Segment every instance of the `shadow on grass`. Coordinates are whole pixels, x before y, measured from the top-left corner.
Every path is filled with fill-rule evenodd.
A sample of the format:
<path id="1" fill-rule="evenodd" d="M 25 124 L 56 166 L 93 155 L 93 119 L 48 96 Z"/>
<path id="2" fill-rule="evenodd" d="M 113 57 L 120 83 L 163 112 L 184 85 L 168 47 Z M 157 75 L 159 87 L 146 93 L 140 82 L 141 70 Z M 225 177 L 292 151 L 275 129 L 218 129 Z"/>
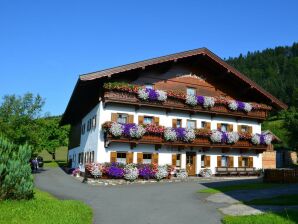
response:
<path id="1" fill-rule="evenodd" d="M 222 193 L 227 196 L 251 207 L 259 210 L 264 212 L 268 211 L 268 207 L 261 205 L 273 205 L 283 206 L 298 205 L 298 200 L 297 203 L 293 202 L 294 199 L 289 196 L 289 200 L 284 200 L 283 204 L 274 204 L 273 199 L 269 199 L 279 195 L 293 195 L 298 194 L 298 184 L 290 184 L 268 183 L 264 183 L 260 177 L 259 179 L 249 180 L 248 179 L 242 180 L 227 180 L 218 182 L 214 182 L 200 183 L 204 186 L 208 188 L 206 189 L 200 190 L 199 193 L 208 193 L 211 195 L 217 193 Z M 297 223 L 297 216 L 293 216 L 291 211 L 287 216 L 287 211 L 281 212 L 276 207 L 275 211 L 273 208 L 270 213 L 266 213 L 263 215 L 254 216 L 228 217 L 224 220 L 224 223 Z M 257 200 L 256 204 L 251 203 L 249 202 L 253 200 Z M 271 220 L 283 220 L 279 222 L 271 222 Z M 297 214 L 297 210 L 293 213 Z M 279 216 L 279 219 L 275 218 Z M 261 202 L 264 201 L 264 204 Z"/>

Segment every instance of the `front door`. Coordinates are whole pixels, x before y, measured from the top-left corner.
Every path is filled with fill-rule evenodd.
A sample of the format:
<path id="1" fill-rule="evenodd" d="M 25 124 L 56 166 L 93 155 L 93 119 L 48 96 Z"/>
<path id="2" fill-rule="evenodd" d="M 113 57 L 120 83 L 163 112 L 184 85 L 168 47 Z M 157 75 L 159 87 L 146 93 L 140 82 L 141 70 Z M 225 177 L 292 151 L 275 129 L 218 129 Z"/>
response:
<path id="1" fill-rule="evenodd" d="M 195 176 L 196 174 L 196 154 L 193 152 L 186 152 L 186 170 L 189 176 Z"/>

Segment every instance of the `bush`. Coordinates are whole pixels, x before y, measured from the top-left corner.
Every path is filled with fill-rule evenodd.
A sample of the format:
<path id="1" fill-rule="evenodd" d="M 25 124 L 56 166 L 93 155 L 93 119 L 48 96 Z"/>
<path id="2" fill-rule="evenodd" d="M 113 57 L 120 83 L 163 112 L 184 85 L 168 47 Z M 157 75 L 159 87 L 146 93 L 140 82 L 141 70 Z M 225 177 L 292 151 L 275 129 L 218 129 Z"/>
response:
<path id="1" fill-rule="evenodd" d="M 11 199 L 16 200 L 27 199 L 31 199 L 33 196 L 33 178 L 31 172 L 31 168 L 29 162 L 31 155 L 31 148 L 27 144 L 20 146 L 15 145 L 11 143 L 4 137 L 0 136 L 0 200 Z"/>

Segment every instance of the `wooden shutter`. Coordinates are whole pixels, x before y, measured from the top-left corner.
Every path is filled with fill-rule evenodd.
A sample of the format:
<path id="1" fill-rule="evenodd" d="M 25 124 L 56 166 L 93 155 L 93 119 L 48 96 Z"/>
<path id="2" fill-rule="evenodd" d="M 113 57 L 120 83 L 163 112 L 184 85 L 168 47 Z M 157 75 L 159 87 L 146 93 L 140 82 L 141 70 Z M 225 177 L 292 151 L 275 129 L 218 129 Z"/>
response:
<path id="1" fill-rule="evenodd" d="M 137 162 L 138 164 L 142 164 L 143 162 L 143 153 L 137 153 Z"/>
<path id="2" fill-rule="evenodd" d="M 233 156 L 229 156 L 228 159 L 228 167 L 234 167 L 234 157 Z"/>
<path id="3" fill-rule="evenodd" d="M 110 155 L 110 162 L 116 162 L 117 158 L 117 152 L 111 152 Z"/>
<path id="4" fill-rule="evenodd" d="M 251 134 L 252 134 L 252 126 L 248 126 L 248 133 Z"/>
<path id="5" fill-rule="evenodd" d="M 152 154 L 152 158 L 151 162 L 157 164 L 158 166 L 158 153 L 154 153 Z"/>
<path id="6" fill-rule="evenodd" d="M 242 157 L 238 157 L 238 167 L 242 167 Z"/>
<path id="7" fill-rule="evenodd" d="M 253 157 L 248 157 L 248 167 L 252 168 L 253 166 Z"/>
<path id="8" fill-rule="evenodd" d="M 172 119 L 172 127 L 175 128 L 177 127 L 177 119 Z"/>
<path id="9" fill-rule="evenodd" d="M 228 132 L 232 132 L 233 130 L 233 124 L 228 124 L 227 126 L 227 130 Z"/>
<path id="10" fill-rule="evenodd" d="M 128 123 L 134 123 L 134 115 L 128 115 Z"/>
<path id="11" fill-rule="evenodd" d="M 221 167 L 221 156 L 217 156 L 217 167 Z"/>
<path id="12" fill-rule="evenodd" d="M 138 124 L 143 124 L 144 120 L 144 116 L 138 116 Z"/>
<path id="13" fill-rule="evenodd" d="M 159 117 L 154 117 L 154 123 L 155 125 L 159 125 Z"/>
<path id="14" fill-rule="evenodd" d="M 211 122 L 206 122 L 206 124 L 204 128 L 209 129 L 207 130 L 211 130 Z"/>
<path id="15" fill-rule="evenodd" d="M 172 154 L 172 165 L 175 166 L 176 166 L 177 156 L 176 154 Z"/>
<path id="16" fill-rule="evenodd" d="M 116 113 L 112 113 L 111 116 L 111 121 L 113 122 L 117 122 L 118 114 Z"/>
<path id="17" fill-rule="evenodd" d="M 238 133 L 241 133 L 242 131 L 242 125 L 237 125 L 237 129 Z"/>
<path id="18" fill-rule="evenodd" d="M 221 123 L 217 123 L 217 130 L 221 130 Z"/>
<path id="19" fill-rule="evenodd" d="M 205 155 L 204 160 L 205 167 L 210 167 L 210 156 L 206 156 Z"/>
<path id="20" fill-rule="evenodd" d="M 133 152 L 127 152 L 126 155 L 126 163 L 129 164 L 133 163 Z"/>

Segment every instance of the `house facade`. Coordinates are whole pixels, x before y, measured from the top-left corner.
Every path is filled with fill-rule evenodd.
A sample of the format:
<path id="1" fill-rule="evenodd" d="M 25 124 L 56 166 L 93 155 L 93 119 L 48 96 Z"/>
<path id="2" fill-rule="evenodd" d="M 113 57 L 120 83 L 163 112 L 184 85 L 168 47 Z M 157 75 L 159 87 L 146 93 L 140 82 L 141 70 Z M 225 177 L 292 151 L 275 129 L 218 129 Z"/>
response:
<path id="1" fill-rule="evenodd" d="M 72 167 L 77 167 L 81 164 L 94 162 L 99 163 L 111 162 L 128 163 L 155 163 L 161 165 L 171 165 L 179 169 L 186 169 L 189 175 L 198 175 L 201 169 L 209 168 L 214 174 L 217 167 L 247 167 L 262 168 L 263 151 L 272 150 L 272 143 L 275 137 L 261 132 L 261 123 L 272 109 L 277 110 L 287 108 L 284 104 L 238 71 L 226 63 L 207 49 L 202 48 L 138 62 L 80 76 L 65 112 L 60 125 L 71 124 L 68 158 Z"/>

